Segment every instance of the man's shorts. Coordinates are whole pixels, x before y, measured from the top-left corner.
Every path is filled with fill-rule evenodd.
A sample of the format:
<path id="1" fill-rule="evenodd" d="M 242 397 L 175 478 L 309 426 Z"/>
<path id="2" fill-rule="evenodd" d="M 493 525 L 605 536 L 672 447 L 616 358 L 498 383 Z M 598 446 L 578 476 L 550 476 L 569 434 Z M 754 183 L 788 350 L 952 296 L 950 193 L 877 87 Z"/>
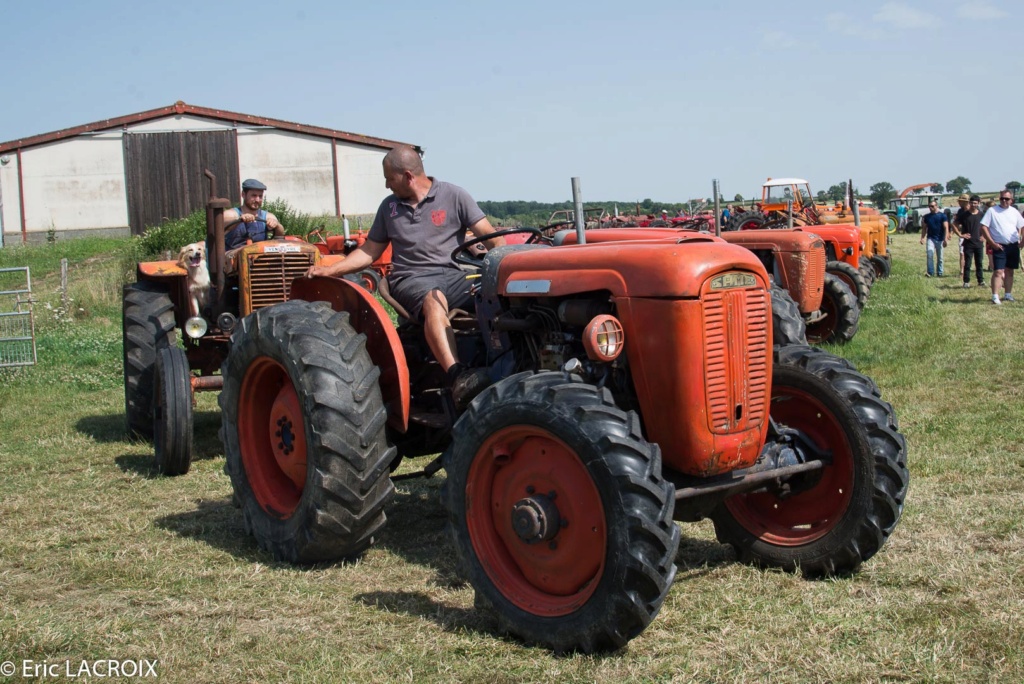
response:
<path id="1" fill-rule="evenodd" d="M 414 322 L 422 323 L 422 309 L 424 300 L 429 292 L 437 290 L 443 293 L 448 303 L 449 312 L 455 308 L 465 309 L 473 301 L 469 293 L 472 281 L 467 279 L 468 273 L 462 269 L 442 267 L 433 269 L 421 269 L 410 275 L 389 276 L 388 285 L 391 296 L 404 307 Z"/>
<path id="2" fill-rule="evenodd" d="M 1002 250 L 993 250 L 993 269 L 998 270 L 1006 268 L 1012 269 L 1016 269 L 1020 268 L 1020 248 L 1017 242 L 1002 245 Z"/>

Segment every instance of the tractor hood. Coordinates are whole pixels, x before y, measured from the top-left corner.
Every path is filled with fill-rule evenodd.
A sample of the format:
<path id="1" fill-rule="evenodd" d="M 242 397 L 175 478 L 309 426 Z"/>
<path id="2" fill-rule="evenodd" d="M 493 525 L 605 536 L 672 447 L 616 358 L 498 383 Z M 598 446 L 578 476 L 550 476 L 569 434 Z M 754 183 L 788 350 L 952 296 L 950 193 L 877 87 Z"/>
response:
<path id="1" fill-rule="evenodd" d="M 564 296 L 580 292 L 606 290 L 616 297 L 633 297 L 698 298 L 706 279 L 732 270 L 756 273 L 765 288 L 768 281 L 764 267 L 751 252 L 709 236 L 677 237 L 667 239 L 601 242 L 553 247 L 524 246 L 499 248 L 488 253 L 486 269 L 489 275 L 497 273 L 497 292 L 508 297 Z"/>

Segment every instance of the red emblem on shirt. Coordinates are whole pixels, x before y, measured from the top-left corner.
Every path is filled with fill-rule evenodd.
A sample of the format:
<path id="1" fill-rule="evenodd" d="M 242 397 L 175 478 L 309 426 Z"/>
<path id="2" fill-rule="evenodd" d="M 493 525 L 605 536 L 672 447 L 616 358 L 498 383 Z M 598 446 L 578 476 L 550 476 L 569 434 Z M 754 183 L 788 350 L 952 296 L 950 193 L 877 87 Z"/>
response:
<path id="1" fill-rule="evenodd" d="M 435 226 L 441 226 L 445 224 L 446 220 L 446 210 L 431 211 L 431 217 L 432 221 Z"/>

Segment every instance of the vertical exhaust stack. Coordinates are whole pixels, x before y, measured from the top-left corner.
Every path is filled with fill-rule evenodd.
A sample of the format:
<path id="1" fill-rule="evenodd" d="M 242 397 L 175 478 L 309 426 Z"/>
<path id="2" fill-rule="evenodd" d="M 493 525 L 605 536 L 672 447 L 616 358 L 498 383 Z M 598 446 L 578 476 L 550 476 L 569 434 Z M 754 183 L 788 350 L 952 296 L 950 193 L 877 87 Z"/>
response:
<path id="1" fill-rule="evenodd" d="M 854 224 L 859 228 L 861 224 L 859 208 L 854 195 L 853 188 L 852 179 L 848 179 L 847 188 L 847 193 L 849 200 L 848 206 L 850 206 L 852 210 L 854 218 Z"/>
<path id="2" fill-rule="evenodd" d="M 207 203 L 207 229 L 208 265 L 212 279 L 215 284 L 217 301 L 216 312 L 222 311 L 225 299 L 225 256 L 224 223 L 223 214 L 225 209 L 230 208 L 231 204 L 229 199 L 217 197 L 217 184 L 215 175 L 208 169 L 204 169 L 204 175 L 208 178 L 210 185 L 210 193 Z M 212 251 L 209 249 L 212 241 Z"/>
<path id="3" fill-rule="evenodd" d="M 713 179 L 713 191 L 715 220 L 715 234 L 720 237 L 721 233 L 721 200 L 720 196 L 719 183 L 718 179 Z"/>
<path id="4" fill-rule="evenodd" d="M 582 245 L 586 243 L 585 230 L 585 221 L 583 213 L 583 204 L 580 186 L 579 177 L 572 177 L 571 180 L 574 208 L 574 219 L 577 236 L 577 242 Z"/>

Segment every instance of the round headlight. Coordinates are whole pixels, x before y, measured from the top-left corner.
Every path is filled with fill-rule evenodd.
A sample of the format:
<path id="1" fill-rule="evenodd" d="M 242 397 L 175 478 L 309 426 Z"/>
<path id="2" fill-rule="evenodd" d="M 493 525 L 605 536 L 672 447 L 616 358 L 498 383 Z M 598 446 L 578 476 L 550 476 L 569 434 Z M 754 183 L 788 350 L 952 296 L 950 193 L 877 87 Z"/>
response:
<path id="1" fill-rule="evenodd" d="M 611 361 L 618 357 L 624 348 L 624 333 L 621 323 L 612 315 L 600 315 L 591 320 L 584 330 L 583 340 L 585 349 L 589 358 L 594 361 L 607 362 Z"/>
<path id="2" fill-rule="evenodd" d="M 192 317 L 187 320 L 184 329 L 187 336 L 194 339 L 197 339 L 205 335 L 208 329 L 208 324 L 204 318 L 197 316 L 196 317 Z"/>

